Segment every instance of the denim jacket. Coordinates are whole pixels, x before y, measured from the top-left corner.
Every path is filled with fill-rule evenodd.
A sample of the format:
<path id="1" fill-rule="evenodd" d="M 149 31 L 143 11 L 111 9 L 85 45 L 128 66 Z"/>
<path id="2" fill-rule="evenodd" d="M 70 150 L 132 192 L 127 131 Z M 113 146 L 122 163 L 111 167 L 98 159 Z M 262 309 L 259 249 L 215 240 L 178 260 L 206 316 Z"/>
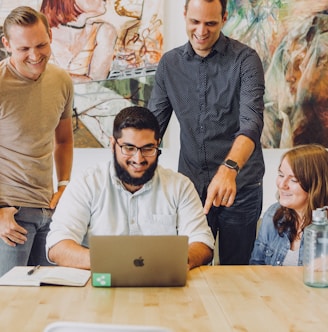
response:
<path id="1" fill-rule="evenodd" d="M 274 226 L 273 217 L 276 211 L 280 207 L 280 203 L 275 203 L 269 207 L 267 211 L 264 213 L 262 222 L 260 226 L 259 232 L 256 240 L 255 241 L 249 264 L 254 265 L 272 265 L 274 266 L 283 265 L 284 260 L 290 247 L 290 242 L 288 238 L 286 233 L 283 233 L 283 237 L 279 235 L 277 230 Z M 298 265 L 303 265 L 302 256 L 303 258 L 303 237 L 302 237 L 299 254 Z"/>

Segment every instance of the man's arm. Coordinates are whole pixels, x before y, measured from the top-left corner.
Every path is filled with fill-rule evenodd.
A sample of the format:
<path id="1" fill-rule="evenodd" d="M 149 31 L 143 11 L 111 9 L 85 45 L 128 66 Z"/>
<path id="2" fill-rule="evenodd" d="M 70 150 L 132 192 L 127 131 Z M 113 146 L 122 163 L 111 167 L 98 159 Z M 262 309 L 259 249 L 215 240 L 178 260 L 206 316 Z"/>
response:
<path id="1" fill-rule="evenodd" d="M 59 242 L 49 249 L 48 253 L 48 257 L 50 260 L 58 265 L 63 266 L 78 268 L 85 269 L 90 269 L 90 258 L 89 249 L 78 244 L 75 241 L 68 239 Z"/>
<path id="2" fill-rule="evenodd" d="M 57 176 L 58 181 L 62 181 L 69 180 L 71 174 L 73 155 L 73 139 L 72 118 L 67 118 L 60 120 L 59 124 L 56 129 L 55 136 L 54 158 Z M 53 209 L 55 208 L 66 186 L 60 186 L 55 194 L 54 194 L 50 203 L 50 208 Z"/>
<path id="3" fill-rule="evenodd" d="M 189 269 L 192 269 L 199 266 L 207 264 L 213 259 L 213 250 L 211 249 L 205 244 L 201 242 L 194 242 L 189 244 L 188 253 L 188 265 Z"/>
<path id="4" fill-rule="evenodd" d="M 253 51 L 242 61 L 239 109 L 239 122 L 240 126 L 239 130 L 235 135 L 235 139 L 230 150 L 225 159 L 230 159 L 236 162 L 241 170 L 251 156 L 255 148 L 255 144 L 260 144 L 260 140 L 263 127 L 263 118 L 264 102 L 263 97 L 265 88 L 263 66 L 261 61 L 257 53 Z M 234 203 L 236 192 L 236 180 L 237 174 L 236 170 L 220 165 L 209 186 L 207 192 L 207 198 L 205 202 L 204 209 L 205 214 L 207 214 L 212 205 L 217 206 L 223 205 L 229 207 Z M 258 171 L 255 168 L 254 172 Z"/>
<path id="5" fill-rule="evenodd" d="M 177 217 L 178 235 L 185 235 L 189 237 L 188 258 L 188 265 L 189 269 L 208 263 L 213 259 L 213 250 L 215 246 L 215 241 L 211 230 L 207 222 L 206 217 L 203 212 L 203 207 L 201 201 L 193 183 L 192 183 L 190 179 L 176 172 L 176 175 L 171 178 L 169 182 L 171 183 L 174 190 L 168 190 L 173 193 L 177 193 L 177 188 L 179 188 L 179 195 L 174 198 L 174 202 L 177 202 L 176 211 L 177 209 Z"/>
<path id="6" fill-rule="evenodd" d="M 229 168 L 223 165 L 220 165 L 216 173 L 212 179 L 209 185 L 207 192 L 207 197 L 204 206 L 204 213 L 207 214 L 210 209 L 212 205 L 217 206 L 223 205 L 228 207 L 232 205 L 234 202 L 237 191 L 236 184 L 237 171 Z M 243 167 L 252 154 L 255 147 L 255 143 L 249 138 L 243 135 L 241 135 L 236 138 L 232 147 L 226 158 L 236 161 L 240 169 Z"/>
<path id="7" fill-rule="evenodd" d="M 155 75 L 155 81 L 153 85 L 150 98 L 147 105 L 149 109 L 155 116 L 159 122 L 160 128 L 161 137 L 163 137 L 170 121 L 173 110 L 172 106 L 170 102 L 164 80 L 165 76 L 164 69 L 165 68 L 164 63 L 165 60 L 163 56 L 157 67 Z"/>

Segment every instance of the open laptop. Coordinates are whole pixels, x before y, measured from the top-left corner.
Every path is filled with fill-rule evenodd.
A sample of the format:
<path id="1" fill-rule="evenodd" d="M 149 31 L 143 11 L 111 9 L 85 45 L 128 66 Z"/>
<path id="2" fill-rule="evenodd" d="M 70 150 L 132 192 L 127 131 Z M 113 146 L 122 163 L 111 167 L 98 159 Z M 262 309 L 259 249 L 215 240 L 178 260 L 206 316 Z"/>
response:
<path id="1" fill-rule="evenodd" d="M 92 285 L 96 287 L 141 287 L 182 286 L 186 285 L 188 254 L 188 236 L 129 236 L 90 236 L 89 239 L 92 281 Z"/>

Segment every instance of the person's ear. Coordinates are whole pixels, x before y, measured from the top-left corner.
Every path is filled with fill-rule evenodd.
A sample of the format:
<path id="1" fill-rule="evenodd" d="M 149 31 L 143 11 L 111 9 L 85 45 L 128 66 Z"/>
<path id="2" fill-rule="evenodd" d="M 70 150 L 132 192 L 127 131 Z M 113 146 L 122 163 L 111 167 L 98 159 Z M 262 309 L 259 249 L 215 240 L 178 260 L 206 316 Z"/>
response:
<path id="1" fill-rule="evenodd" d="M 222 23 L 225 24 L 228 18 L 228 12 L 226 11 L 222 19 Z"/>
<path id="2" fill-rule="evenodd" d="M 114 151 L 115 143 L 116 141 L 114 137 L 112 136 L 110 136 L 110 147 L 112 151 L 113 153 Z"/>
<path id="3" fill-rule="evenodd" d="M 52 43 L 52 31 L 50 27 L 48 30 L 49 40 L 50 38 L 50 43 Z"/>
<path id="4" fill-rule="evenodd" d="M 10 44 L 8 40 L 5 36 L 2 36 L 1 41 L 2 39 L 2 44 L 3 44 L 7 51 L 7 52 L 11 53 L 11 49 Z"/>

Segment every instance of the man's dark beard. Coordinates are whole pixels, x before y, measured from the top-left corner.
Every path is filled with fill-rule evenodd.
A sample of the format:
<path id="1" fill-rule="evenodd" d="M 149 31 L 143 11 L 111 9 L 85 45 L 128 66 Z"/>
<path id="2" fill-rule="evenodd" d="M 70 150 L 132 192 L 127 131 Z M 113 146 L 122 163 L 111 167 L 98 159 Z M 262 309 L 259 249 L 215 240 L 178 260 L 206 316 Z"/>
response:
<path id="1" fill-rule="evenodd" d="M 120 166 L 117 160 L 116 153 L 115 149 L 114 151 L 114 164 L 116 172 L 117 177 L 124 183 L 134 186 L 139 186 L 143 185 L 147 182 L 153 178 L 158 162 L 158 155 L 156 159 L 156 160 L 144 173 L 141 177 L 135 178 L 137 177 L 132 177 L 125 169 Z"/>

